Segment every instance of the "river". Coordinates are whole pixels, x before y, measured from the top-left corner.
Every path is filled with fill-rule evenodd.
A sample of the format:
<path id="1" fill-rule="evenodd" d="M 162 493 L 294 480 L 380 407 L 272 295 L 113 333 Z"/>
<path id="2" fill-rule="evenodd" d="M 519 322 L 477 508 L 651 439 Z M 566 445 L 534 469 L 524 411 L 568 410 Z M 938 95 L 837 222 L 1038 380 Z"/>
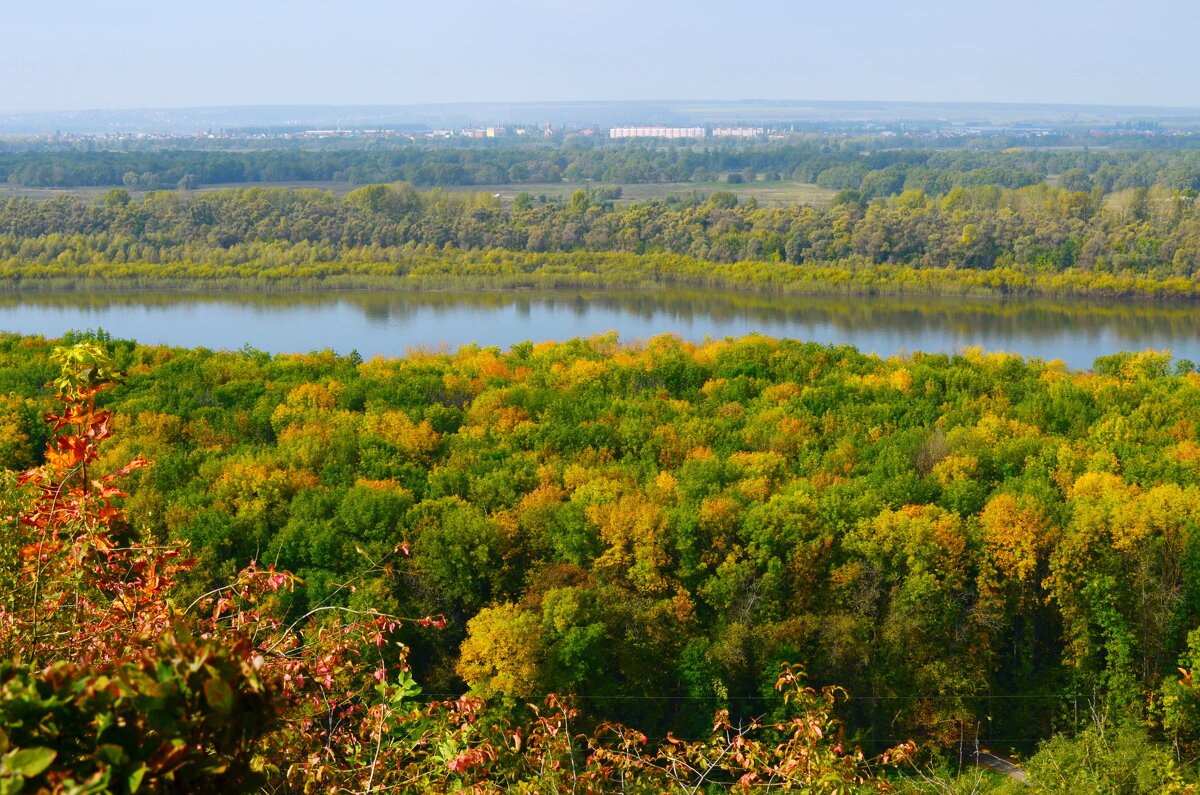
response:
<path id="1" fill-rule="evenodd" d="M 1088 368 L 1097 357 L 1123 350 L 1172 350 L 1176 357 L 1200 361 L 1200 312 L 1190 304 L 876 296 L 777 296 L 709 291 L 628 292 L 567 290 L 551 292 L 396 293 L 392 292 L 296 293 L 29 293 L 0 295 L 0 330 L 57 337 L 67 330 L 102 328 L 114 336 L 177 346 L 235 350 L 246 345 L 273 353 L 331 349 L 344 354 L 356 349 L 364 357 L 402 355 L 411 348 L 477 344 L 504 348 L 525 340 L 563 339 L 615 331 L 627 342 L 670 332 L 694 341 L 753 333 L 854 346 L 886 357 L 904 351 L 956 352 L 968 346 L 1063 362 L 1074 368 Z"/>

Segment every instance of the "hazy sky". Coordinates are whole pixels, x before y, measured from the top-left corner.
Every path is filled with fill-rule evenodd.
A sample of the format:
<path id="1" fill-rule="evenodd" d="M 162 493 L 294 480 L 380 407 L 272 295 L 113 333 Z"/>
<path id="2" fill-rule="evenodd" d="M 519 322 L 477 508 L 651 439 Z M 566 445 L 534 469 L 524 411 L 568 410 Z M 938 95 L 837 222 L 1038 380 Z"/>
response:
<path id="1" fill-rule="evenodd" d="M 0 0 L 4 44 L 0 49 L 0 111 L 256 104 L 401 104 L 434 102 L 677 99 L 850 99 L 1138 104 L 1200 107 L 1200 63 L 1193 40 L 1200 23 L 1200 3 L 1195 0 L 1005 0 L 519 0 L 321 0 Z"/>

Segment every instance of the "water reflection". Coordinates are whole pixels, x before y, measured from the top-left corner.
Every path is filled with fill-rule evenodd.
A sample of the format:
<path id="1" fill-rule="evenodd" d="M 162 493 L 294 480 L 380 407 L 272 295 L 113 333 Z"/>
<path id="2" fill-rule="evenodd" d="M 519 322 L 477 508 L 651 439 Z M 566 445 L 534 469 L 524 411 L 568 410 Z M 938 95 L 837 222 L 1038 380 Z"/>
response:
<path id="1" fill-rule="evenodd" d="M 694 290 L 638 292 L 568 290 L 553 292 L 387 293 L 294 294 L 290 293 L 45 293 L 0 295 L 0 329 L 56 336 L 69 329 L 102 327 L 117 336 L 191 347 L 236 348 L 246 344 L 271 352 L 330 348 L 344 353 L 356 348 L 364 356 L 402 354 L 408 347 L 477 343 L 504 347 L 525 340 L 559 339 L 617 330 L 625 340 L 672 332 L 693 340 L 754 332 L 855 346 L 887 356 L 901 350 L 955 351 L 970 345 L 1048 359 L 1061 358 L 1074 367 L 1088 367 L 1095 358 L 1118 350 L 1171 349 L 1177 356 L 1200 360 L 1200 315 L 1191 305 L 1050 300 L 1001 300 L 875 296 L 845 297 L 777 296 Z"/>

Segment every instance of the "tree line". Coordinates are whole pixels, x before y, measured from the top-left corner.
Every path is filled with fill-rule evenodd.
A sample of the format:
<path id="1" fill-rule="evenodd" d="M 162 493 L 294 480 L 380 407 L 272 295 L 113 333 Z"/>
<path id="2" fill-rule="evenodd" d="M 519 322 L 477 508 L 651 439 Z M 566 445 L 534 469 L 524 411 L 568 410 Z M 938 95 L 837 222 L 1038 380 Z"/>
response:
<path id="1" fill-rule="evenodd" d="M 160 190 L 135 201 L 122 189 L 112 189 L 99 203 L 66 197 L 43 201 L 16 199 L 0 202 L 0 262 L 11 279 L 53 273 L 58 278 L 84 278 L 101 270 L 127 265 L 165 273 L 172 267 L 233 268 L 246 277 L 270 273 L 283 280 L 314 268 L 335 276 L 342 267 L 397 277 L 444 253 L 447 269 L 462 260 L 514 262 L 519 269 L 533 272 L 553 254 L 570 255 L 586 271 L 587 254 L 595 254 L 596 270 L 616 256 L 641 258 L 643 277 L 652 281 L 667 261 L 677 270 L 718 273 L 723 263 L 754 271 L 765 282 L 800 283 L 829 268 L 850 274 L 880 268 L 982 280 L 1014 272 L 1026 281 L 1062 277 L 1099 283 L 1118 278 L 1176 285 L 1166 292 L 1189 293 L 1200 268 L 1200 217 L 1194 195 L 1159 187 L 1103 195 L 1038 185 L 1019 189 L 957 188 L 938 199 L 918 190 L 869 201 L 855 191 L 843 191 L 830 206 L 766 207 L 728 192 L 619 205 L 603 191 L 578 191 L 567 201 L 541 201 L 523 193 L 507 208 L 493 195 L 419 190 L 402 184 L 364 186 L 340 198 L 323 191 L 256 188 L 198 194 Z"/>
<path id="2" fill-rule="evenodd" d="M 1200 151 L 1182 149 L 1143 151 L 976 150 L 897 147 L 890 139 L 865 138 L 832 139 L 813 136 L 795 142 L 690 146 L 574 140 L 566 143 L 443 143 L 373 144 L 350 148 L 286 146 L 278 142 L 270 148 L 234 149 L 186 149 L 161 146 L 112 151 L 102 150 L 0 148 L 0 181 L 31 187 L 121 186 L 137 189 L 191 188 L 209 184 L 270 182 L 339 181 L 360 184 L 406 181 L 420 186 L 456 186 L 587 181 L 609 183 L 709 182 L 723 178 L 744 181 L 790 179 L 837 189 L 859 190 L 868 198 L 898 194 L 915 188 L 939 196 L 954 188 L 988 185 L 1015 188 L 1039 183 L 1052 175 L 1069 189 L 1104 192 L 1161 185 L 1173 190 L 1200 190 Z"/>

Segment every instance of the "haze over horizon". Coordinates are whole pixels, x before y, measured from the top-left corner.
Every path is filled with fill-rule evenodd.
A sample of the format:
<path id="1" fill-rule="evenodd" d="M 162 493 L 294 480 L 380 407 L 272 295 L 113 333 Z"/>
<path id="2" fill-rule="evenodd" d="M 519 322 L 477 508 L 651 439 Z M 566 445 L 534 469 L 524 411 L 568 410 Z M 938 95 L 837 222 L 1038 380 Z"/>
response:
<path id="1" fill-rule="evenodd" d="M 397 105 L 484 102 L 638 101 L 682 96 L 717 101 L 738 99 L 1004 103 L 1200 107 L 1190 36 L 1200 19 L 1200 6 L 1180 0 L 1148 0 L 1134 17 L 1125 3 L 1066 0 L 1051 5 L 1030 0 L 984 0 L 968 8 L 945 0 L 915 0 L 902 6 L 877 0 L 853 0 L 837 5 L 767 0 L 734 12 L 712 0 L 606 0 L 516 0 L 506 5 L 467 0 L 452 7 L 351 0 L 333 14 L 325 3 L 216 0 L 192 7 L 139 0 L 117 0 L 102 6 L 77 0 L 53 0 L 6 9 L 7 44 L 0 54 L 0 110 L 12 113 L 56 111 L 266 105 Z"/>

